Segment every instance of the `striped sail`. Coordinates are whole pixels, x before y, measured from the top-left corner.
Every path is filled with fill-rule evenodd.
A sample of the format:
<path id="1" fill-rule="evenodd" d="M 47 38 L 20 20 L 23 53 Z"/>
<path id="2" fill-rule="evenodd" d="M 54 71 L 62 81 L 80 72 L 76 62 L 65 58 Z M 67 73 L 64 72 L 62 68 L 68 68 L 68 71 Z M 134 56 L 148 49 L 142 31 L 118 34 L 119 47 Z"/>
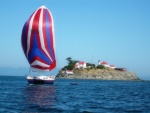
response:
<path id="1" fill-rule="evenodd" d="M 56 66 L 55 47 L 54 27 L 53 18 L 51 12 L 44 6 L 42 6 L 36 10 L 25 23 L 23 27 L 21 39 L 22 47 L 25 55 L 30 65 L 32 70 L 38 70 L 49 71 L 55 68 Z"/>

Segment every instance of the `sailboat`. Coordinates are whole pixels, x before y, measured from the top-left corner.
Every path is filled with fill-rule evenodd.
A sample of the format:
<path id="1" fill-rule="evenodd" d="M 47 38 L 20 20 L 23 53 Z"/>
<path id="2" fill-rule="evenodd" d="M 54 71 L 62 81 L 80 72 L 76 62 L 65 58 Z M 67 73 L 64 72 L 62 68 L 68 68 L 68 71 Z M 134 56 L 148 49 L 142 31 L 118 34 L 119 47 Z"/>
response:
<path id="1" fill-rule="evenodd" d="M 30 75 L 32 74 L 27 74 L 26 78 L 29 84 L 53 84 L 55 80 L 55 76 L 53 75 L 48 75 L 50 76 L 40 74 L 42 73 L 42 72 L 51 71 L 55 69 L 56 68 L 56 64 L 55 45 L 54 28 L 54 24 L 52 15 L 48 8 L 47 8 L 43 5 L 37 9 L 29 18 L 25 23 L 22 30 L 21 41 L 22 46 L 24 54 L 28 61 L 30 65 L 30 72 L 36 72 L 37 74 L 36 76 Z M 41 73 L 39 74 L 37 73 Z"/>

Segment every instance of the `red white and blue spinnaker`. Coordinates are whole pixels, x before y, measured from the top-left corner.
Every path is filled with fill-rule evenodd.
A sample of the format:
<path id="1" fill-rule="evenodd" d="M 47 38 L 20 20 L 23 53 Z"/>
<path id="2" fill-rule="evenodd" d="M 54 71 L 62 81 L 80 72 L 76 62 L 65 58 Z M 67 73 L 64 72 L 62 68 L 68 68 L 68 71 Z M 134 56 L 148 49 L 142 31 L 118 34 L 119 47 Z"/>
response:
<path id="1" fill-rule="evenodd" d="M 25 23 L 23 27 L 21 39 L 22 47 L 25 55 L 30 65 L 32 71 L 49 71 L 53 70 L 56 66 L 55 46 L 54 28 L 54 24 L 52 15 L 50 11 L 44 6 L 41 6 L 33 13 Z M 54 83 L 53 82 L 55 78 L 50 76 L 48 77 L 44 76 L 32 77 L 28 75 L 27 78 L 28 82 L 31 83 L 36 84 L 36 80 L 37 82 L 37 84 L 42 83 L 49 83 L 48 81 L 48 80 L 51 81 L 50 83 Z M 50 79 L 47 78 L 52 78 L 52 80 Z M 45 80 L 45 81 L 43 80 L 44 78 Z M 30 80 L 32 81 L 29 81 Z M 37 81 L 38 80 L 40 81 Z"/>

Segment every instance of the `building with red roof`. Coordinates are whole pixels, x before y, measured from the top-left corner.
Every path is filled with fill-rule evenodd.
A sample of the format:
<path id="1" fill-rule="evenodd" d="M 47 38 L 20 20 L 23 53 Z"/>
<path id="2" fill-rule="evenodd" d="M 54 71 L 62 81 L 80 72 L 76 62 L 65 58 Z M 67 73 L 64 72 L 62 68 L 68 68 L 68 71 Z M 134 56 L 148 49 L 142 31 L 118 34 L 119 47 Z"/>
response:
<path id="1" fill-rule="evenodd" d="M 104 61 L 99 64 L 102 65 L 106 67 L 110 67 L 110 65 L 106 62 Z"/>
<path id="2" fill-rule="evenodd" d="M 73 75 L 73 73 L 74 75 L 73 70 L 66 70 L 66 74 L 69 75 Z"/>
<path id="3" fill-rule="evenodd" d="M 86 68 L 86 63 L 82 61 L 83 62 L 80 61 L 76 63 L 74 67 L 77 68 Z"/>
<path id="4" fill-rule="evenodd" d="M 110 65 L 110 68 L 115 69 L 113 68 L 117 68 L 113 65 Z"/>

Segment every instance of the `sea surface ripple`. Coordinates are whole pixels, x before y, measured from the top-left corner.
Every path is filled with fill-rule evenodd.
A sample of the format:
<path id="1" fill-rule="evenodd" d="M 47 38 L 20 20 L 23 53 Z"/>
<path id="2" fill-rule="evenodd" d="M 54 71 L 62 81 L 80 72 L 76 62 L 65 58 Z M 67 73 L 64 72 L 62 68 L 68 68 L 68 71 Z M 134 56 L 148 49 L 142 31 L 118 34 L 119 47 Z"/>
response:
<path id="1" fill-rule="evenodd" d="M 95 80 L 61 79 L 57 79 L 53 85 L 28 85 L 25 76 L 0 76 L 0 112 L 9 113 L 41 113 L 39 112 L 46 113 L 136 113 L 134 112 L 143 113 L 150 113 L 150 81 L 113 81 Z"/>

